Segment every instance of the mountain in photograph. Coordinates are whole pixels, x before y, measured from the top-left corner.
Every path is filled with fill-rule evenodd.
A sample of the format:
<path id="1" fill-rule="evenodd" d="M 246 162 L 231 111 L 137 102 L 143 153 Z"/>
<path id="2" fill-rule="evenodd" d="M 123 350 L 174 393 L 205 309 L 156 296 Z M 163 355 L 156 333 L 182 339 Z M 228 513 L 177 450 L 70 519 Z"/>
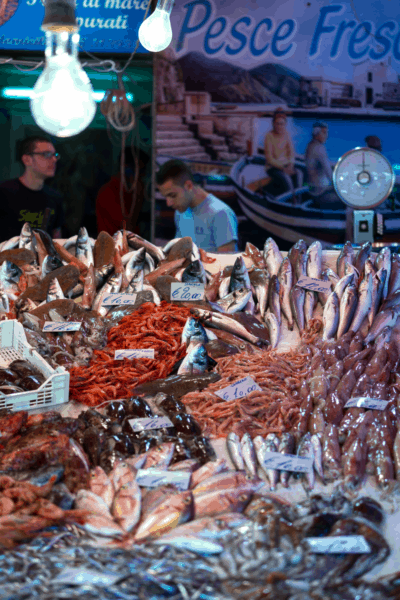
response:
<path id="1" fill-rule="evenodd" d="M 300 84 L 301 76 L 297 73 L 279 64 L 270 63 L 266 63 L 250 70 L 249 73 L 255 80 L 272 93 L 286 101 L 289 104 L 296 104 L 299 98 L 300 90 Z"/>
<path id="2" fill-rule="evenodd" d="M 191 52 L 178 59 L 185 84 L 186 91 L 205 91 L 211 94 L 212 102 L 249 103 L 279 103 L 282 99 L 244 68 L 236 66 L 222 60 L 209 58 L 200 52 Z"/>

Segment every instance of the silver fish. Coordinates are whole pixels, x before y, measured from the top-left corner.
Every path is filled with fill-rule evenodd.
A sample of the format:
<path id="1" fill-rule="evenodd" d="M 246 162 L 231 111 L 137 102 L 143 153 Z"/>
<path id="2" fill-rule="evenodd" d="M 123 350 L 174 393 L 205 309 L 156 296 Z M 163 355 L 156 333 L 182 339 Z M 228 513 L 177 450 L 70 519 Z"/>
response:
<path id="1" fill-rule="evenodd" d="M 34 238 L 31 226 L 27 221 L 22 227 L 18 245 L 19 248 L 24 248 L 31 251 L 34 251 Z"/>
<path id="2" fill-rule="evenodd" d="M 264 464 L 263 469 L 265 472 L 270 485 L 270 490 L 273 491 L 276 489 L 277 484 L 279 480 L 279 471 L 275 469 L 266 468 Z M 278 452 L 278 445 L 276 437 L 268 437 L 265 441 L 265 452 Z"/>
<path id="3" fill-rule="evenodd" d="M 203 309 L 195 308 L 191 310 L 195 316 L 200 316 L 207 327 L 209 327 L 224 330 L 242 338 L 258 346 L 263 345 L 262 340 L 249 332 L 241 323 L 224 314 L 216 312 L 211 312 Z"/>
<path id="4" fill-rule="evenodd" d="M 295 272 L 297 280 L 301 278 L 302 276 L 306 276 L 307 274 L 307 261 L 308 263 L 307 247 L 304 245 L 299 248 L 295 270 Z"/>
<path id="5" fill-rule="evenodd" d="M 226 296 L 215 303 L 210 302 L 211 306 L 214 310 L 228 314 L 232 314 L 239 311 L 243 310 L 246 306 L 252 296 L 252 293 L 250 289 L 241 288 L 237 288 Z"/>
<path id="6" fill-rule="evenodd" d="M 327 293 L 325 292 L 318 292 L 318 299 L 323 307 L 326 303 L 330 293 L 331 293 L 332 289 L 332 283 L 331 286 L 331 291 Z M 324 281 L 329 282 L 330 280 L 328 276 L 327 269 L 321 273 L 321 280 Z"/>
<path id="7" fill-rule="evenodd" d="M 389 297 L 400 288 L 400 254 L 393 253 L 391 259 L 391 270 L 389 280 L 387 295 Z"/>
<path id="8" fill-rule="evenodd" d="M 262 319 L 264 318 L 265 312 L 267 307 L 268 299 L 269 276 L 266 270 L 257 269 L 253 271 L 250 275 L 250 280 L 255 292 L 259 312 Z"/>
<path id="9" fill-rule="evenodd" d="M 317 297 L 316 293 L 310 290 L 306 290 L 305 296 L 304 309 L 304 316 L 306 325 L 308 325 L 313 317 L 314 311 L 317 304 Z"/>
<path id="10" fill-rule="evenodd" d="M 229 289 L 230 277 L 225 277 L 221 282 L 220 286 L 219 287 L 218 294 L 219 298 L 223 298 L 229 294 Z"/>
<path id="11" fill-rule="evenodd" d="M 239 436 L 235 432 L 230 432 L 227 437 L 226 444 L 228 454 L 231 460 L 235 467 L 239 471 L 245 471 L 245 465 Z"/>
<path id="12" fill-rule="evenodd" d="M 318 435 L 315 434 L 311 436 L 311 442 L 314 452 L 314 468 L 315 470 L 324 483 L 324 477 L 322 459 L 322 450 L 321 443 L 320 439 Z"/>
<path id="13" fill-rule="evenodd" d="M 358 303 L 354 317 L 350 327 L 350 331 L 357 332 L 361 325 L 364 319 L 368 314 L 371 307 L 372 301 L 372 297 L 373 277 L 371 273 L 365 274 L 365 276 L 359 286 L 358 295 Z"/>
<path id="14" fill-rule="evenodd" d="M 340 279 L 345 275 L 345 267 L 346 263 L 354 264 L 355 260 L 355 254 L 351 242 L 347 241 L 344 245 L 337 260 L 337 273 Z"/>
<path id="15" fill-rule="evenodd" d="M 280 295 L 280 285 L 277 274 L 272 275 L 269 283 L 268 298 L 268 305 L 271 312 L 275 315 L 280 326 L 281 324 L 281 318 Z"/>
<path id="16" fill-rule="evenodd" d="M 270 275 L 277 275 L 279 271 L 280 266 L 283 260 L 283 257 L 276 243 L 272 238 L 268 238 L 264 245 L 263 254 L 264 260 L 266 264 Z"/>
<path id="17" fill-rule="evenodd" d="M 92 306 L 92 310 L 96 311 L 102 316 L 106 316 L 110 309 L 110 306 L 104 306 L 103 301 L 105 297 L 113 293 L 117 293 L 120 291 L 123 277 L 122 273 L 111 275 L 96 296 Z"/>
<path id="18" fill-rule="evenodd" d="M 1 251 L 4 251 L 9 249 L 13 249 L 18 247 L 19 241 L 20 236 L 15 236 L 4 242 L 2 242 Z"/>
<path id="19" fill-rule="evenodd" d="M 377 351 L 386 346 L 385 345 L 385 344 L 389 343 L 391 339 L 393 328 L 391 327 L 385 327 L 376 337 L 374 343 L 374 347 Z"/>
<path id="20" fill-rule="evenodd" d="M 387 276 L 387 271 L 383 268 L 382 268 L 373 275 L 372 290 L 371 306 L 370 310 L 368 314 L 368 322 L 371 327 L 375 317 L 378 313 Z"/>
<path id="21" fill-rule="evenodd" d="M 251 437 L 249 433 L 245 433 L 242 437 L 241 442 L 242 455 L 244 460 L 246 470 L 251 478 L 255 478 L 257 475 L 257 459 L 255 450 L 253 442 Z"/>
<path id="22" fill-rule="evenodd" d="M 182 344 L 188 346 L 190 342 L 195 341 L 204 344 L 208 343 L 209 339 L 207 333 L 205 329 L 199 320 L 189 317 L 186 322 L 182 331 L 181 340 Z"/>
<path id="23" fill-rule="evenodd" d="M 328 278 L 331 282 L 333 286 L 337 286 L 335 285 L 340 281 L 340 277 L 330 268 L 327 268 L 325 271 Z"/>
<path id="24" fill-rule="evenodd" d="M 85 227 L 81 227 L 79 230 L 76 243 L 76 257 L 88 267 L 92 264 L 94 264 L 94 260 L 92 246 L 89 237 L 88 233 Z"/>
<path id="25" fill-rule="evenodd" d="M 391 272 L 391 253 L 389 248 L 385 247 L 381 249 L 381 250 L 376 258 L 375 265 L 378 270 L 382 268 L 386 270 L 387 274 L 387 279 L 386 279 L 383 291 L 383 298 L 386 299 L 388 295 L 389 283 Z"/>
<path id="26" fill-rule="evenodd" d="M 294 324 L 290 301 L 290 291 L 293 286 L 293 272 L 291 262 L 287 256 L 282 262 L 278 273 L 279 289 L 279 294 L 281 309 L 288 322 L 288 329 L 293 330 Z"/>
<path id="27" fill-rule="evenodd" d="M 280 337 L 280 326 L 276 317 L 269 309 L 265 314 L 264 319 L 269 331 L 270 340 L 270 344 L 272 349 L 276 348 L 278 346 Z"/>
<path id="28" fill-rule="evenodd" d="M 202 344 L 200 344 L 195 347 L 186 355 L 181 364 L 178 370 L 177 374 L 199 374 L 204 373 L 207 369 L 209 365 L 209 358 L 205 346 Z"/>
<path id="29" fill-rule="evenodd" d="M 345 276 L 348 275 L 353 274 L 356 282 L 357 280 L 358 282 L 360 275 L 358 271 L 355 266 L 347 262 L 345 265 Z"/>
<path id="30" fill-rule="evenodd" d="M 43 278 L 54 270 L 63 266 L 63 264 L 59 257 L 54 255 L 48 255 L 44 258 L 41 269 L 42 278 Z"/>
<path id="31" fill-rule="evenodd" d="M 394 292 L 392 296 L 389 297 L 382 303 L 381 310 L 385 310 L 389 308 L 393 308 L 399 306 L 400 306 L 400 290 Z"/>
<path id="32" fill-rule="evenodd" d="M 295 439 L 292 433 L 282 433 L 280 441 L 278 448 L 278 452 L 285 455 L 294 454 L 295 448 Z M 290 476 L 290 472 L 286 471 L 280 471 L 280 481 L 284 487 L 288 487 L 288 483 Z"/>
<path id="33" fill-rule="evenodd" d="M 300 253 L 306 253 L 307 249 L 307 246 L 303 239 L 299 239 L 290 249 L 287 256 L 288 257 L 292 267 L 293 279 L 293 283 L 297 282 L 296 264 L 297 266 L 298 258 Z"/>
<path id="34" fill-rule="evenodd" d="M 309 247 L 307 251 L 307 275 L 313 278 L 320 279 L 321 274 L 322 258 L 322 247 L 321 242 L 315 240 Z"/>
<path id="35" fill-rule="evenodd" d="M 372 341 L 382 332 L 384 328 L 388 327 L 393 328 L 397 321 L 399 315 L 399 311 L 394 309 L 388 309 L 384 311 L 381 311 L 377 314 L 369 331 L 367 335 L 364 340 L 364 343 L 367 344 Z"/>
<path id="36" fill-rule="evenodd" d="M 347 286 L 355 282 L 355 278 L 353 273 L 349 273 L 351 274 L 344 275 L 335 286 L 334 290 L 340 301 L 342 297 Z"/>
<path id="37" fill-rule="evenodd" d="M 125 266 L 125 271 L 128 281 L 131 281 L 134 276 L 137 275 L 138 271 L 144 272 L 144 269 L 146 260 L 146 252 L 145 248 L 140 248 L 139 250 L 129 253 L 130 257 L 128 261 Z"/>
<path id="38" fill-rule="evenodd" d="M 46 299 L 47 302 L 51 302 L 55 300 L 64 299 L 65 297 L 61 287 L 57 278 L 54 278 L 50 281 Z"/>
<path id="39" fill-rule="evenodd" d="M 1 293 L 0 296 L 0 313 L 6 313 L 10 312 L 9 298 L 8 297 L 6 293 Z"/>
<path id="40" fill-rule="evenodd" d="M 297 452 L 297 455 L 303 457 L 309 457 L 313 459 L 313 465 L 315 460 L 315 455 L 313 446 L 311 440 L 311 433 L 306 433 L 300 441 Z M 312 468 L 305 474 L 305 478 L 308 484 L 308 487 L 311 491 L 314 487 L 315 477 L 314 469 Z"/>
<path id="41" fill-rule="evenodd" d="M 339 318 L 339 324 L 337 332 L 337 339 L 340 339 L 348 330 L 353 319 L 356 309 L 358 302 L 357 286 L 353 284 L 349 284 L 346 288 L 340 301 Z"/>
<path id="42" fill-rule="evenodd" d="M 136 272 L 130 270 L 131 275 L 133 273 L 131 279 L 128 279 L 129 283 L 125 291 L 128 294 L 139 293 L 137 292 L 143 291 L 144 285 L 144 270 L 138 266 Z"/>
<path id="43" fill-rule="evenodd" d="M 355 262 L 355 266 L 359 273 L 361 277 L 363 273 L 366 260 L 370 257 L 371 253 L 372 246 L 371 242 L 365 242 L 360 248 L 356 256 Z"/>
<path id="44" fill-rule="evenodd" d="M 206 285 L 207 281 L 206 274 L 203 266 L 201 261 L 195 260 L 188 265 L 185 269 L 182 275 L 182 282 L 190 284 L 195 283 L 201 283 Z"/>
<path id="45" fill-rule="evenodd" d="M 304 330 L 305 325 L 304 312 L 305 294 L 305 290 L 299 286 L 295 285 L 290 292 L 290 297 L 292 313 L 296 322 L 300 332 Z"/>
<path id="46" fill-rule="evenodd" d="M 373 275 L 375 275 L 378 270 L 375 265 L 374 262 L 373 257 L 371 257 L 367 259 L 364 265 L 364 276 L 370 273 Z"/>
<path id="47" fill-rule="evenodd" d="M 336 293 L 332 292 L 329 297 L 327 302 L 324 308 L 323 315 L 323 340 L 327 340 L 335 337 L 339 323 L 340 306 L 338 297 Z"/>
<path id="48" fill-rule="evenodd" d="M 232 292 L 238 289 L 244 288 L 251 289 L 250 277 L 246 266 L 243 257 L 240 255 L 235 261 L 231 275 L 229 283 L 229 292 Z"/>
<path id="49" fill-rule="evenodd" d="M 162 249 L 156 246 L 147 240 L 143 238 L 138 235 L 131 232 L 127 232 L 127 237 L 128 243 L 132 248 L 137 249 L 144 247 L 149 254 L 159 262 L 166 259 L 166 257 Z"/>

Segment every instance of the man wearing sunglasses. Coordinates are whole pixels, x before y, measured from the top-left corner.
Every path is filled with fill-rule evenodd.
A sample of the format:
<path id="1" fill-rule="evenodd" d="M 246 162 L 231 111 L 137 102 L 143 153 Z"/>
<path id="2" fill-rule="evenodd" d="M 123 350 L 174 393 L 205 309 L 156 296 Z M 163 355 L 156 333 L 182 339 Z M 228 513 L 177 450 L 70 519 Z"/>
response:
<path id="1" fill-rule="evenodd" d="M 44 137 L 33 136 L 23 140 L 20 145 L 19 154 L 19 160 L 24 167 L 24 172 L 19 178 L 6 181 L 0 184 L 0 242 L 19 235 L 24 222 L 29 222 L 32 227 L 46 230 L 54 238 L 61 237 L 61 230 L 63 223 L 62 197 L 44 183 L 48 179 L 54 177 L 59 156 L 51 142 Z"/>

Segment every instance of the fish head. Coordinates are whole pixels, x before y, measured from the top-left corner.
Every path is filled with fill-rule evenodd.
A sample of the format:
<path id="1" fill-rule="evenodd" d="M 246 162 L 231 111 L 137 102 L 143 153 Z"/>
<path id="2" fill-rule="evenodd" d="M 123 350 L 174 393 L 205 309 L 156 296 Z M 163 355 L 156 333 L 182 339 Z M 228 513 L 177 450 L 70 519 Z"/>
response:
<path id="1" fill-rule="evenodd" d="M 202 274 L 200 260 L 195 260 L 190 263 L 185 269 L 182 275 L 182 282 L 187 283 L 195 283 L 202 282 L 201 276 Z"/>
<path id="2" fill-rule="evenodd" d="M 2 265 L 0 274 L 0 278 L 5 281 L 11 282 L 18 283 L 19 279 L 22 274 L 22 270 L 16 265 L 9 260 L 5 260 Z"/>
<path id="3" fill-rule="evenodd" d="M 209 341 L 207 334 L 203 326 L 200 321 L 192 317 L 189 317 L 184 327 L 182 334 L 182 343 L 188 344 L 193 341 L 197 341 L 204 344 Z"/>
<path id="4" fill-rule="evenodd" d="M 88 242 L 89 238 L 89 236 L 86 228 L 85 227 L 81 227 L 78 232 L 76 244 L 77 246 L 80 245 L 84 245 Z"/>
<path id="5" fill-rule="evenodd" d="M 32 238 L 33 235 L 32 228 L 29 222 L 25 222 L 21 230 L 21 237 L 30 238 Z"/>

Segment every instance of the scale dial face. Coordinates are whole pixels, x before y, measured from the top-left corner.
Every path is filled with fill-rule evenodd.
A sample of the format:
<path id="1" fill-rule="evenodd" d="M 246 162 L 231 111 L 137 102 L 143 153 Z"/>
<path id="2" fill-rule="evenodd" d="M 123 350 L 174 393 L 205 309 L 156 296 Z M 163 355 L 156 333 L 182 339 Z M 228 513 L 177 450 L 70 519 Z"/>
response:
<path id="1" fill-rule="evenodd" d="M 336 191 L 343 202 L 355 209 L 359 209 L 364 210 L 374 208 L 383 202 L 391 193 L 395 180 L 395 176 L 393 170 L 389 161 L 379 152 L 370 148 L 356 148 L 344 154 L 339 160 L 335 167 L 333 174 L 333 183 Z"/>

